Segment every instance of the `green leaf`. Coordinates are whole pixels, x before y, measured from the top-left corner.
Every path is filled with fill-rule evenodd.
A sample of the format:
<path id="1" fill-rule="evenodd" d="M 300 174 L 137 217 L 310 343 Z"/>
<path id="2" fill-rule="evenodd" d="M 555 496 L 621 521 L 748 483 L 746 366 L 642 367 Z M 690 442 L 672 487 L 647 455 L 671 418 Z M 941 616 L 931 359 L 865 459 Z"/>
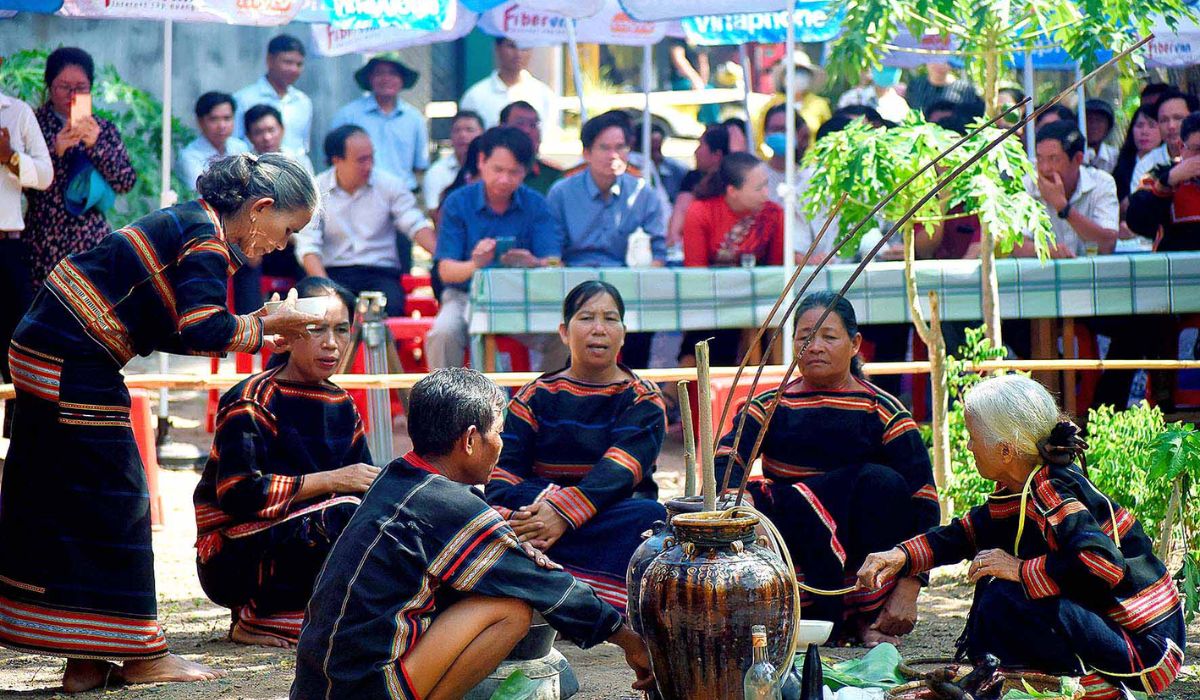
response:
<path id="1" fill-rule="evenodd" d="M 1079 686 L 1078 682 L 1072 678 L 1064 677 L 1060 679 L 1060 687 L 1056 690 L 1036 691 L 1026 680 L 1022 678 L 1023 690 L 1011 689 L 1003 695 L 1002 700 L 1036 700 L 1057 699 L 1068 700 L 1074 696 Z"/>
<path id="2" fill-rule="evenodd" d="M 906 682 L 905 677 L 899 673 L 899 667 L 903 660 L 897 648 L 889 643 L 883 643 L 870 650 L 861 658 L 823 666 L 823 673 L 825 684 L 835 691 L 843 687 L 868 688 L 893 688 Z M 798 669 L 803 669 L 803 655 L 797 655 L 796 665 Z"/>
<path id="3" fill-rule="evenodd" d="M 505 679 L 491 695 L 490 700 L 528 700 L 534 697 L 544 681 L 530 679 L 522 670 L 516 670 Z"/>

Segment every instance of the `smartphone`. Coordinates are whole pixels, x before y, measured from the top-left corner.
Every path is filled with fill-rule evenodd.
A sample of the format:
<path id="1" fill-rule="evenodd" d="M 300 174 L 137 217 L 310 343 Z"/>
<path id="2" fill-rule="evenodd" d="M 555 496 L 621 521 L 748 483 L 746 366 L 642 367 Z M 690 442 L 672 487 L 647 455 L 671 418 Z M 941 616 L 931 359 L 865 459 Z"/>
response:
<path id="1" fill-rule="evenodd" d="M 495 257 L 497 264 L 501 264 L 499 262 L 502 257 L 516 246 L 516 239 L 512 236 L 502 236 L 496 238 Z"/>
<path id="2" fill-rule="evenodd" d="M 77 126 L 85 119 L 92 116 L 92 95 L 89 93 L 74 93 L 72 98 L 69 117 L 71 126 Z"/>

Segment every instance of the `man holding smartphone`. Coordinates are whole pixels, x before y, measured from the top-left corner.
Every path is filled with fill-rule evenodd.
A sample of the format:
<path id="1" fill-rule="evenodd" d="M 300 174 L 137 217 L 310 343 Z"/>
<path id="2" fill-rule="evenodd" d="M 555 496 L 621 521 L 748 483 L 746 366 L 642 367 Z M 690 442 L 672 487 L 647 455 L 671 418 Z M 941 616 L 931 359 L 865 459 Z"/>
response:
<path id="1" fill-rule="evenodd" d="M 0 93 L 0 293 L 5 302 L 0 305 L 0 374 L 5 382 L 11 382 L 8 365 L 8 349 L 13 331 L 28 307 L 32 296 L 32 286 L 25 244 L 21 239 L 25 224 L 22 213 L 21 199 L 23 189 L 46 190 L 53 180 L 53 167 L 48 148 L 31 107 L 23 101 Z M 12 412 L 5 411 L 5 437 Z"/>
<path id="2" fill-rule="evenodd" d="M 561 258 L 561 241 L 545 198 L 522 183 L 533 162 L 534 150 L 531 140 L 517 128 L 500 126 L 488 130 L 480 137 L 479 180 L 452 193 L 443 203 L 435 259 L 439 275 L 445 284 L 438 316 L 426 339 L 426 352 L 431 368 L 462 366 L 468 341 L 467 311 L 470 281 L 475 271 L 497 264 L 510 267 L 541 267 L 557 263 Z M 544 369 L 556 369 L 565 363 L 565 348 L 555 335 L 521 337 L 536 357 L 530 360 Z"/>

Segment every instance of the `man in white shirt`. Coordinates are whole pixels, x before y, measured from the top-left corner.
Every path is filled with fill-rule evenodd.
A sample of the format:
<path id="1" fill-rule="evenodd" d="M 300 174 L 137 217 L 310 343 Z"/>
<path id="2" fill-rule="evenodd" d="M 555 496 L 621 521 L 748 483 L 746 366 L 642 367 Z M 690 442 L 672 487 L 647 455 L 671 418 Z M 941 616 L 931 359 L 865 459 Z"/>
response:
<path id="1" fill-rule="evenodd" d="M 25 227 L 22 211 L 22 189 L 46 190 L 53 181 L 53 166 L 48 149 L 33 111 L 25 102 L 0 93 L 0 294 L 4 300 L 0 305 L 0 374 L 6 383 L 11 381 L 8 365 L 8 349 L 12 334 L 31 302 L 32 287 L 26 250 L 21 235 Z M 11 410 L 5 410 L 5 433 L 11 422 Z"/>
<path id="2" fill-rule="evenodd" d="M 401 316 L 404 311 L 404 292 L 400 283 L 401 273 L 396 233 L 402 234 L 432 253 L 437 245 L 433 225 L 421 210 L 415 197 L 402 180 L 374 167 L 374 150 L 367 132 L 359 126 L 345 125 L 332 130 L 325 140 L 324 149 L 331 167 L 317 176 L 316 183 L 324 206 L 307 227 L 296 235 L 296 255 L 308 275 L 329 277 L 357 295 L 364 291 L 380 291 L 386 295 L 388 316 Z"/>
<path id="3" fill-rule="evenodd" d="M 177 165 L 180 177 L 187 186 L 194 190 L 197 180 L 207 167 L 210 161 L 233 155 L 238 155 L 251 151 L 250 147 L 245 141 L 233 136 L 236 103 L 230 94 L 211 91 L 199 96 L 194 110 L 201 135 L 180 151 Z"/>
<path id="4" fill-rule="evenodd" d="M 472 141 L 483 134 L 484 129 L 481 116 L 474 112 L 460 110 L 452 120 L 450 136 L 452 151 L 444 155 L 432 164 L 425 174 L 422 186 L 422 196 L 425 210 L 431 214 L 439 208 L 442 193 L 455 181 L 463 164 Z"/>
<path id="5" fill-rule="evenodd" d="M 1094 98 L 1085 102 L 1087 148 L 1085 154 L 1085 165 L 1111 173 L 1115 167 L 1118 156 L 1117 148 L 1106 141 L 1115 126 L 1115 115 L 1112 105 L 1106 100 Z"/>
<path id="6" fill-rule="evenodd" d="M 1169 165 L 1178 161 L 1181 155 L 1182 141 L 1180 137 L 1180 127 L 1184 119 L 1190 114 L 1200 109 L 1200 103 L 1194 95 L 1184 93 L 1172 87 L 1161 95 L 1155 116 L 1163 141 L 1162 145 L 1149 152 L 1137 161 L 1131 179 L 1131 191 L 1136 190 L 1140 185 L 1144 177 L 1159 165 Z"/>
<path id="7" fill-rule="evenodd" d="M 496 70 L 467 90 L 460 101 L 460 110 L 477 112 L 483 119 L 485 128 L 490 128 L 500 123 L 500 114 L 504 107 L 516 101 L 528 102 L 542 118 L 543 124 L 557 129 L 560 113 L 557 107 L 557 96 L 547 84 L 534 77 L 526 70 L 531 54 L 530 49 L 520 49 L 512 39 L 500 37 L 495 41 L 494 57 Z"/>
<path id="8" fill-rule="evenodd" d="M 1036 136 L 1037 180 L 1027 179 L 1026 186 L 1030 194 L 1045 203 L 1057 244 L 1051 252 L 1053 257 L 1078 257 L 1083 255 L 1112 253 L 1117 239 L 1119 211 L 1115 182 L 1109 174 L 1083 164 L 1085 142 L 1075 123 L 1059 121 L 1039 129 Z M 1033 242 L 1027 239 L 1014 255 L 1035 255 Z"/>
<path id="9" fill-rule="evenodd" d="M 235 119 L 235 136 L 245 140 L 248 135 L 244 126 L 244 115 L 251 108 L 260 104 L 272 106 L 280 112 L 284 129 L 282 152 L 308 164 L 313 110 L 311 98 L 293 86 L 303 72 L 305 60 L 305 48 L 300 39 L 282 33 L 268 42 L 266 62 L 267 72 L 255 82 L 240 89 L 234 95 L 238 109 Z"/>

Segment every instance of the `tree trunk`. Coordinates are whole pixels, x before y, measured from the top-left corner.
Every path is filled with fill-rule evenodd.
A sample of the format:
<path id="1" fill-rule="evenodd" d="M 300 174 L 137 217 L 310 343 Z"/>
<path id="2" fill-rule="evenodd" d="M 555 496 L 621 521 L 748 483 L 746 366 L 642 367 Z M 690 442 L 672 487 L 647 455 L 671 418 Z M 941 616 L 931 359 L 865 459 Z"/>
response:
<path id="1" fill-rule="evenodd" d="M 995 268 L 995 241 L 994 236 L 987 224 L 981 220 L 981 251 L 980 256 L 981 266 L 982 308 L 986 333 L 987 338 L 998 348 L 1002 346 L 1002 331 L 999 305 L 998 279 Z"/>
<path id="2" fill-rule="evenodd" d="M 906 294 L 915 330 L 918 336 L 927 345 L 930 364 L 933 445 L 931 449 L 935 482 L 942 499 L 942 511 L 943 523 L 948 522 L 954 506 L 945 496 L 950 476 L 951 457 L 947 420 L 949 395 L 946 374 L 946 351 L 944 338 L 940 327 L 937 294 L 930 291 L 931 321 L 926 324 L 919 302 L 913 265 L 915 257 L 914 231 L 910 227 L 903 231 Z"/>

